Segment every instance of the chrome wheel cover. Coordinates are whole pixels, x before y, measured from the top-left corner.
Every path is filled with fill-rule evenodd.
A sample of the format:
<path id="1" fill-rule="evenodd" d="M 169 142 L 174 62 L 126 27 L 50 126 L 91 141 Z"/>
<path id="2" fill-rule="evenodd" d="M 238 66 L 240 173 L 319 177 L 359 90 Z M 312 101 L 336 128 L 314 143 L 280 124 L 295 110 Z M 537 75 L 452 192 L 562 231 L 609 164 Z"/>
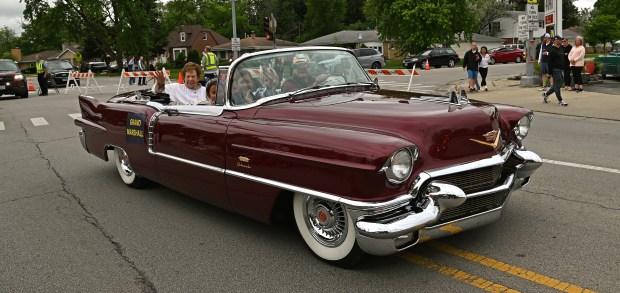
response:
<path id="1" fill-rule="evenodd" d="M 133 170 L 129 161 L 129 159 L 126 153 L 122 149 L 118 149 L 117 155 L 120 164 L 120 168 L 123 173 L 128 177 L 133 175 Z"/>
<path id="2" fill-rule="evenodd" d="M 303 202 L 302 210 L 306 225 L 310 233 L 314 239 L 323 245 L 329 247 L 336 247 L 342 244 L 346 237 L 348 229 L 347 220 L 347 212 L 341 204 L 317 198 L 306 196 Z"/>

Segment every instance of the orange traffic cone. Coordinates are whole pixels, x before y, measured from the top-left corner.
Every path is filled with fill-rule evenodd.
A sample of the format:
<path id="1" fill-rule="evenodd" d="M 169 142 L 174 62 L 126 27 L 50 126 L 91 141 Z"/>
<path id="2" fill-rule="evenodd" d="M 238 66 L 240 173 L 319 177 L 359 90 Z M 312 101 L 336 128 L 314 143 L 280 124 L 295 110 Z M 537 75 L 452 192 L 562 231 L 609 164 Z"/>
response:
<path id="1" fill-rule="evenodd" d="M 184 82 L 182 76 L 182 72 L 179 72 L 178 78 L 178 82 L 179 84 L 183 84 Z"/>
<path id="2" fill-rule="evenodd" d="M 28 80 L 28 91 L 35 91 L 35 89 L 34 85 L 31 80 Z"/>
<path id="3" fill-rule="evenodd" d="M 430 70 L 430 65 L 428 59 L 426 61 L 425 70 Z"/>

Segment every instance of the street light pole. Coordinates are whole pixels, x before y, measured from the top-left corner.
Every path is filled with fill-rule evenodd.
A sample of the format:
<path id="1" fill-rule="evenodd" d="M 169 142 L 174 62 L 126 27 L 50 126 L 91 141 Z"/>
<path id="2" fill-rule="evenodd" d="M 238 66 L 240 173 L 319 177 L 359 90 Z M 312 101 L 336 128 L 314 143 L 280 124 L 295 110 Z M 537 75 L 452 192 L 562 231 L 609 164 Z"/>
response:
<path id="1" fill-rule="evenodd" d="M 231 2 L 232 12 L 232 16 L 233 34 L 233 38 L 237 39 L 236 22 L 235 4 L 235 0 L 232 0 Z M 235 61 L 238 57 L 238 50 L 237 52 L 234 48 L 233 51 L 233 58 Z"/>

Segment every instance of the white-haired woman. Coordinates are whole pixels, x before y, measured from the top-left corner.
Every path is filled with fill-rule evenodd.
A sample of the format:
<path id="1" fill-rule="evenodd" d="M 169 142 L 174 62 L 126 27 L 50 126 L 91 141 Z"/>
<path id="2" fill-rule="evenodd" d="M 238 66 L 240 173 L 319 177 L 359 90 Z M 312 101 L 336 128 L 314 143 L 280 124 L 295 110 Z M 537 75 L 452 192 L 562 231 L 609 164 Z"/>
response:
<path id="1" fill-rule="evenodd" d="M 586 51 L 585 50 L 583 37 L 577 36 L 575 41 L 575 45 L 568 55 L 568 57 L 573 75 L 574 82 L 575 86 L 574 90 L 578 93 L 583 91 L 583 82 L 581 73 L 584 65 L 584 60 Z"/>

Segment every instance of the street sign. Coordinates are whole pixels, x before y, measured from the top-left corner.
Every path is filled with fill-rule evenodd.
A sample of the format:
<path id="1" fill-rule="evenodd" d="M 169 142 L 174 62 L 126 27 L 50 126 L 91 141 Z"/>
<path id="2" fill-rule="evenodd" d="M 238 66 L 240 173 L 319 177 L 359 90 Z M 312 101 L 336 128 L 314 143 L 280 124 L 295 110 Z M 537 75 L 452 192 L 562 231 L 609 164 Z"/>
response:
<path id="1" fill-rule="evenodd" d="M 535 23 L 537 24 L 539 20 L 538 17 L 538 5 L 532 4 L 527 4 L 526 9 L 527 21 L 531 23 Z"/>
<path id="2" fill-rule="evenodd" d="M 545 0 L 544 6 L 545 18 L 545 25 L 547 26 L 556 24 L 554 22 L 554 16 L 556 12 L 556 0 Z"/>
<path id="3" fill-rule="evenodd" d="M 232 49 L 234 51 L 240 51 L 240 38 L 233 38 L 231 39 Z"/>
<path id="4" fill-rule="evenodd" d="M 518 28 L 519 32 L 527 32 L 529 27 L 528 25 L 527 16 L 528 15 L 519 15 L 518 18 Z"/>

